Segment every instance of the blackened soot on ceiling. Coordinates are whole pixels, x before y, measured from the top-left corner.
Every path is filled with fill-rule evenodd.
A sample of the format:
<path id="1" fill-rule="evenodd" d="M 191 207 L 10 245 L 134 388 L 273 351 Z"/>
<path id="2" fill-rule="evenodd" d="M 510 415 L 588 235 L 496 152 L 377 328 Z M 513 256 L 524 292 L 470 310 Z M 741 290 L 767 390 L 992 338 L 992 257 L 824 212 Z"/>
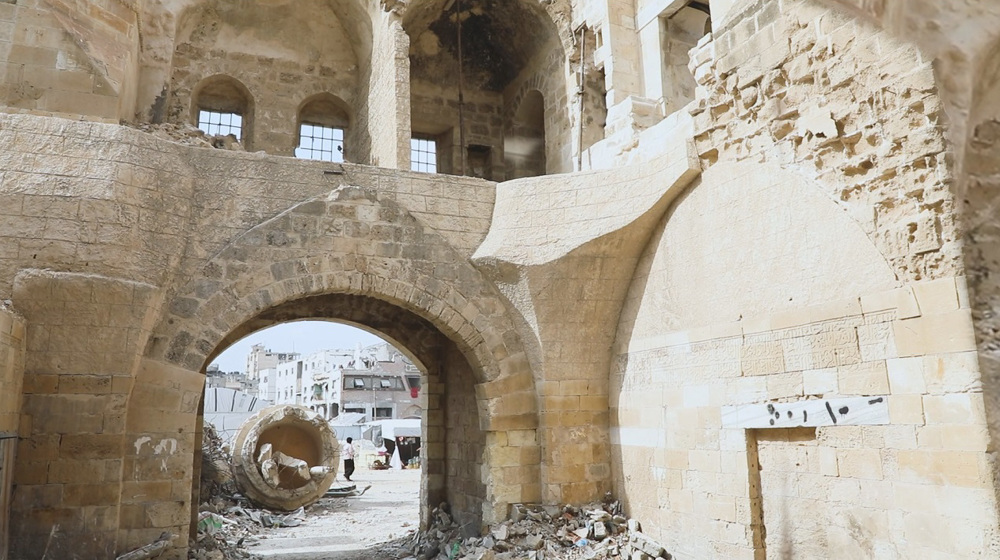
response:
<path id="1" fill-rule="evenodd" d="M 500 91 L 509 84 L 547 42 L 552 33 L 540 19 L 546 17 L 544 13 L 534 14 L 517 1 L 462 1 L 462 42 L 464 78 L 468 87 Z M 454 60 L 458 59 L 457 7 L 457 1 L 428 27 L 437 36 L 443 49 L 447 51 Z"/>

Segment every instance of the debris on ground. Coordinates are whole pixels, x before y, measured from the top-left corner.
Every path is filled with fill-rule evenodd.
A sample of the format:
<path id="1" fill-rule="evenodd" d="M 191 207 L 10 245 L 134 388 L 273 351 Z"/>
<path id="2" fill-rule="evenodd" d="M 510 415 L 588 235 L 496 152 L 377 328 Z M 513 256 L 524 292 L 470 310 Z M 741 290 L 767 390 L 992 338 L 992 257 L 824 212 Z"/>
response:
<path id="1" fill-rule="evenodd" d="M 197 531 L 189 544 L 189 560 L 230 560 L 259 558 L 247 551 L 247 546 L 256 541 L 264 529 L 296 527 L 305 522 L 308 513 L 302 506 L 292 511 L 275 511 L 257 506 L 241 489 L 232 469 L 232 457 L 223 445 L 223 441 L 211 425 L 206 424 L 203 431 L 200 500 Z M 275 467 L 274 480 L 284 478 L 313 479 L 335 475 L 335 469 L 327 466 L 310 467 L 302 461 L 274 450 L 272 444 L 263 444 L 258 457 L 261 462 Z M 356 485 L 351 484 L 349 488 L 339 487 L 344 491 L 317 501 L 309 512 L 319 513 L 335 499 L 362 495 L 371 485 L 358 492 Z"/>
<path id="2" fill-rule="evenodd" d="M 306 407 L 286 404 L 267 407 L 246 419 L 240 427 L 232 446 L 232 472 L 240 492 L 260 507 L 288 511 L 292 511 L 319 500 L 333 484 L 340 461 L 340 446 L 335 434 L 325 419 Z"/>
<path id="3" fill-rule="evenodd" d="M 211 424 L 206 423 L 203 428 L 202 449 L 202 466 L 200 476 L 200 483 L 199 502 L 210 502 L 214 497 L 232 496 L 237 490 L 230 463 L 230 455 L 225 449 L 222 439 Z"/>
<path id="4" fill-rule="evenodd" d="M 257 558 L 242 548 L 264 527 L 260 521 L 254 521 L 243 505 L 249 506 L 249 502 L 238 493 L 230 464 L 230 457 L 224 448 L 222 439 L 211 425 L 206 423 L 203 430 L 200 487 L 200 502 L 197 531 L 189 543 L 189 558 L 199 560 L 228 560 Z"/>
<path id="5" fill-rule="evenodd" d="M 144 560 L 158 557 L 165 551 L 173 546 L 173 541 L 176 536 L 168 532 L 164 532 L 156 541 L 124 554 L 118 556 L 115 560 Z"/>
<path id="6" fill-rule="evenodd" d="M 324 495 L 324 497 L 331 498 L 356 497 L 361 496 L 373 486 L 368 483 L 361 491 L 357 490 L 357 486 L 354 484 L 349 484 L 347 485 L 336 485 L 331 487 Z"/>
<path id="7" fill-rule="evenodd" d="M 639 522 L 622 516 L 620 502 L 612 500 L 609 495 L 604 502 L 578 507 L 569 505 L 561 506 L 513 505 L 509 520 L 492 526 L 483 537 L 463 537 L 460 525 L 449 515 L 447 504 L 442 504 L 432 512 L 432 528 L 411 538 L 409 560 L 581 560 L 604 559 L 647 560 L 671 557 L 664 548 L 642 532 Z"/>
<path id="8" fill-rule="evenodd" d="M 233 134 L 225 135 L 208 135 L 202 130 L 187 123 L 180 124 L 166 123 L 128 123 L 133 127 L 151 134 L 156 137 L 190 146 L 209 147 L 234 151 L 246 151 L 242 145 Z"/>

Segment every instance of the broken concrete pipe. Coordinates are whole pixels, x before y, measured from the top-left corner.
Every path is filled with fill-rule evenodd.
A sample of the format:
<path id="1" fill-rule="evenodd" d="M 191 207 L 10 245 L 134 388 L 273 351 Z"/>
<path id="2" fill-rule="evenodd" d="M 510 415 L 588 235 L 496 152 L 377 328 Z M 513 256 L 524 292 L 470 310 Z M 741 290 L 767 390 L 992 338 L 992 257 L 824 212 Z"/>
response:
<path id="1" fill-rule="evenodd" d="M 340 448 L 335 434 L 324 419 L 315 413 L 301 406 L 280 405 L 267 408 L 248 418 L 241 427 L 234 442 L 233 472 L 240 490 L 254 502 L 268 508 L 290 511 L 317 501 L 331 486 L 335 478 L 340 458 Z"/>

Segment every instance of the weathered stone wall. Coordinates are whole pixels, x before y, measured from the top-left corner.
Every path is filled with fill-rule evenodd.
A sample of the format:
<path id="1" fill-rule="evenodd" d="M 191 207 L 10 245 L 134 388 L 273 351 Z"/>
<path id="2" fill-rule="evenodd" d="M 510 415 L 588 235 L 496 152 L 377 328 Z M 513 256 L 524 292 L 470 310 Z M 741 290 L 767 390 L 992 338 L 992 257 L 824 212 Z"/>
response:
<path id="1" fill-rule="evenodd" d="M 12 478 L 15 458 L 18 448 L 20 418 L 22 407 L 22 397 L 25 343 L 25 326 L 24 319 L 5 306 L 0 307 L 0 384 L 4 389 L 0 397 L 0 507 L 4 513 L 0 517 L 0 551 L 7 551 L 9 547 L 9 513 L 12 501 Z"/>
<path id="2" fill-rule="evenodd" d="M 268 309 L 309 296 L 337 293 L 366 294 L 427 318 L 436 332 L 450 338 L 470 365 L 461 370 L 475 376 L 461 384 L 462 427 L 454 438 L 475 437 L 480 450 L 484 434 L 533 433 L 537 420 L 530 370 L 494 291 L 467 260 L 486 232 L 495 186 L 485 181 L 396 172 L 345 164 L 343 175 L 327 175 L 324 163 L 179 146 L 124 127 L 22 115 L 4 115 L 2 169 L 5 220 L 25 226 L 9 229 L 2 261 L 4 293 L 23 306 L 29 331 L 24 412 L 19 423 L 26 447 L 17 467 L 16 558 L 35 558 L 57 524 L 60 537 L 51 545 L 65 551 L 72 544 L 89 558 L 104 558 L 168 531 L 187 541 L 201 368 L 229 335 Z M 505 514 L 509 502 L 538 501 L 537 465 L 515 466 L 484 464 L 496 476 L 462 483 L 468 515 L 489 520 Z M 447 470 L 441 461 L 428 488 L 443 499 Z M 367 316 L 353 320 L 393 334 L 395 322 Z M 493 488 L 486 481 L 513 479 L 504 473 L 515 468 L 525 472 L 522 483 Z M 532 447 L 538 453 L 534 437 L 506 439 L 500 447 Z M 430 442 L 445 461 L 444 420 Z M 228 307 L 233 295 L 242 303 Z M 158 333 L 146 344 L 151 328 Z"/>
<path id="3" fill-rule="evenodd" d="M 5 308 L 0 311 L 0 382 L 5 388 L 4 394 L 0 396 L 0 433 L 9 434 L 17 434 L 20 418 L 22 400 L 20 396 L 23 384 L 25 329 L 24 320 L 10 309 Z"/>
<path id="4" fill-rule="evenodd" d="M 659 98 L 651 94 L 643 30 L 676 1 L 517 3 L 525 28 L 552 33 L 504 47 L 510 81 L 470 94 L 469 142 L 491 145 L 496 163 L 512 118 L 529 91 L 543 94 L 547 170 L 571 170 L 580 132 L 574 73 L 585 50 L 584 167 L 607 170 L 514 181 L 500 187 L 484 181 L 184 147 L 118 126 L 25 115 L 0 115 L 0 293 L 26 316 L 25 374 L 14 507 L 14 557 L 37 558 L 47 542 L 55 555 L 109 558 L 169 530 L 187 541 L 197 454 L 201 369 L 230 341 L 270 323 L 316 317 L 365 324 L 407 347 L 427 370 L 423 504 L 449 500 L 468 528 L 504 517 L 511 502 L 588 502 L 611 490 L 677 558 L 786 556 L 892 558 L 997 556 L 997 508 L 990 422 L 996 427 L 996 235 L 993 224 L 998 74 L 986 3 L 962 13 L 960 2 L 829 0 L 853 7 L 861 21 L 809 1 L 712 1 L 713 33 L 691 52 L 695 103 L 665 118 L 690 95 L 678 48 L 668 49 Z M 92 3 L 99 26 L 78 28 L 84 2 L 0 2 L 0 68 L 10 97 L 12 69 L 83 85 L 80 106 L 43 107 L 47 95 L 78 86 L 57 83 L 33 101 L 7 101 L 8 109 L 115 119 L 129 114 L 131 58 L 142 31 L 142 118 L 191 118 L 185 96 L 209 73 L 230 73 L 253 91 L 258 148 L 289 154 L 299 102 L 317 91 L 333 92 L 353 108 L 348 159 L 406 168 L 411 122 L 455 126 L 454 94 L 430 91 L 418 73 L 412 93 L 406 15 L 443 8 L 445 2 L 310 2 L 288 19 L 304 26 L 331 23 L 312 43 L 288 42 L 289 29 L 266 26 L 287 0 L 240 10 L 180 0 L 143 2 L 140 27 L 112 0 Z M 761 411 L 838 404 L 803 430 Z M 603 131 L 602 70 L 611 124 Z M 94 75 L 114 86 L 106 101 Z M 583 23 L 586 50 L 573 36 Z"/>
<path id="5" fill-rule="evenodd" d="M 166 530 L 176 535 L 178 546 L 190 537 L 188 531 L 193 509 L 199 505 L 193 501 L 192 486 L 197 479 L 194 459 L 196 451 L 200 450 L 198 409 L 204 390 L 204 375 L 198 371 L 191 371 L 144 359 L 140 364 L 127 402 L 120 502 L 120 519 L 117 525 L 117 550 L 122 551 L 132 550 L 154 541 Z M 182 550 L 170 552 L 178 559 L 185 558 Z"/>
<path id="6" fill-rule="evenodd" d="M 580 140 L 573 137 L 574 123 L 578 126 L 581 114 L 570 114 L 582 100 L 571 97 L 577 90 L 571 62 L 561 50 L 552 45 L 548 52 L 543 51 L 528 66 L 505 90 L 502 110 L 505 141 L 510 138 L 517 114 L 526 95 L 532 91 L 540 93 L 543 99 L 544 153 L 544 173 L 561 173 L 573 170 L 574 147 Z M 601 103 L 591 103 L 582 117 L 592 122 L 602 117 L 597 109 L 602 107 Z M 511 179 L 526 176 L 507 173 L 506 178 Z"/>
<path id="7" fill-rule="evenodd" d="M 120 0 L 23 0 L 16 3 L 0 3 L 0 105 L 14 109 L 48 113 L 78 115 L 115 121 L 132 117 L 135 105 L 139 50 L 138 16 L 134 9 Z"/>
<path id="8" fill-rule="evenodd" d="M 299 111 L 306 100 L 319 93 L 330 93 L 345 102 L 352 121 L 345 134 L 345 160 L 367 162 L 352 150 L 365 142 L 360 136 L 369 132 L 355 125 L 358 102 L 356 96 L 361 64 L 337 14 L 331 9 L 318 5 L 290 11 L 284 6 L 256 6 L 251 11 L 240 5 L 216 2 L 199 5 L 180 15 L 175 47 L 172 60 L 171 97 L 168 119 L 173 122 L 197 124 L 197 86 L 205 80 L 220 75 L 235 78 L 248 89 L 252 97 L 252 114 L 244 115 L 244 143 L 251 149 L 282 155 L 292 155 L 299 141 L 298 120 Z"/>
<path id="9" fill-rule="evenodd" d="M 368 149 L 369 157 L 358 161 L 384 167 L 408 170 L 410 166 L 410 98 L 409 61 L 408 57 L 409 39 L 402 27 L 399 16 L 391 11 L 381 11 L 376 2 L 371 9 L 377 13 L 372 14 L 374 42 L 371 52 L 371 59 L 365 93 L 361 99 L 370 137 Z"/>
<path id="10" fill-rule="evenodd" d="M 616 486 L 632 515 L 655 522 L 645 527 L 665 542 L 676 558 L 728 557 L 783 554 L 803 558 L 996 554 L 998 543 L 992 460 L 970 303 L 964 280 L 950 166 L 941 125 L 941 102 L 930 65 L 915 49 L 879 31 L 808 2 L 740 4 L 738 15 L 715 29 L 713 40 L 693 52 L 692 68 L 699 87 L 693 109 L 695 137 L 705 173 L 667 214 L 639 265 L 620 322 L 611 382 L 612 462 Z M 830 403 L 853 395 L 885 400 L 888 417 L 868 425 L 835 425 L 832 417 L 805 431 L 765 427 L 733 421 L 727 414 L 818 399 Z M 664 129 L 652 128 L 638 142 L 655 142 Z"/>
<path id="11" fill-rule="evenodd" d="M 679 134 L 662 147 L 662 157 L 645 164 L 609 172 L 593 172 L 571 176 L 549 176 L 508 182 L 499 190 L 491 233 L 473 256 L 508 300 L 513 320 L 526 344 L 541 408 L 538 435 L 542 453 L 540 488 L 545 503 L 581 502 L 598 498 L 611 489 L 610 438 L 608 430 L 608 379 L 614 330 L 606 327 L 616 322 L 644 241 L 672 199 L 698 174 L 698 163 L 687 137 Z M 546 228 L 533 227 L 538 222 L 546 222 Z M 627 189 L 629 197 L 619 196 Z"/>
<path id="12" fill-rule="evenodd" d="M 468 535 L 480 535 L 482 530 L 483 501 L 486 496 L 485 485 L 482 475 L 486 438 L 486 432 L 481 430 L 478 419 L 477 402 L 474 386 L 475 376 L 468 363 L 457 351 L 453 350 L 442 360 L 444 399 L 446 445 L 444 451 L 446 467 L 445 487 L 445 499 L 451 506 L 454 517 Z M 504 467 L 518 466 L 524 463 L 532 464 L 531 457 L 522 457 L 522 451 L 537 454 L 538 448 L 534 445 L 509 447 L 495 452 L 501 454 L 512 452 L 517 457 L 515 462 L 506 457 L 495 457 L 491 464 Z M 496 481 L 497 486 L 505 486 L 505 481 Z"/>
<path id="13" fill-rule="evenodd" d="M 41 558 L 46 549 L 65 557 L 110 557 L 115 550 L 120 516 L 119 506 L 125 482 L 142 480 L 130 472 L 125 478 L 126 406 L 132 392 L 134 371 L 159 304 L 156 291 L 151 285 L 87 274 L 24 270 L 15 279 L 14 296 L 27 321 L 27 352 L 25 358 L 24 406 L 20 424 L 22 441 L 16 467 L 11 553 L 14 558 Z"/>
<path id="14" fill-rule="evenodd" d="M 883 292 L 897 283 L 891 270 L 856 225 L 804 180 L 774 170 L 751 179 L 730 165 L 717 164 L 676 204 L 638 269 L 619 332 L 620 349 L 611 382 L 613 461 L 616 483 L 634 516 L 655 521 L 654 529 L 678 557 L 739 557 L 761 548 L 792 551 L 796 558 L 823 558 L 842 550 L 861 556 L 909 557 L 932 550 L 966 555 L 985 546 L 992 532 L 991 473 L 985 452 L 988 444 L 968 303 L 963 279 L 944 278 Z M 785 444 L 784 430 L 748 430 L 723 427 L 722 407 L 860 396 L 888 399 L 889 425 L 818 427 L 810 440 Z M 962 495 L 977 522 L 976 539 L 966 540 L 961 510 L 932 509 L 925 500 L 951 492 Z M 770 226 L 741 231 L 741 215 L 753 208 L 767 209 Z M 818 263 L 813 235 L 821 231 L 841 231 L 838 247 L 825 247 Z M 730 227 L 722 230 L 703 221 L 706 205 Z M 753 457 L 759 452 L 762 470 L 757 481 Z M 922 534 L 926 524 L 941 528 L 932 537 Z M 850 289 L 861 297 L 832 300 Z M 810 525 L 824 530 L 809 534 Z"/>
<path id="15" fill-rule="evenodd" d="M 997 346 L 997 334 L 1000 327 L 1000 284 L 997 279 L 997 271 L 1000 267 L 1000 238 L 994 209 L 997 203 L 997 189 L 1000 185 L 1000 49 L 993 45 L 982 57 L 978 71 L 980 79 L 973 94 L 973 101 L 968 121 L 968 137 L 965 143 L 962 170 L 967 174 L 960 178 L 959 193 L 963 201 L 965 237 L 965 259 L 980 351 L 980 362 L 991 430 L 994 438 L 1000 436 L 1000 356 Z"/>

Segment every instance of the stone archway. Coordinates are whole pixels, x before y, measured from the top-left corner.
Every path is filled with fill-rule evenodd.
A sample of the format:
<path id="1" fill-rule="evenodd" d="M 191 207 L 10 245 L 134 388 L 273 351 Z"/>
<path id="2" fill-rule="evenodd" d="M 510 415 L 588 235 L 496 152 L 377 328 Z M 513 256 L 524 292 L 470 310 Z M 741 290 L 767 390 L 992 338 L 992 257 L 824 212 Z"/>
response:
<path id="1" fill-rule="evenodd" d="M 479 473 L 482 466 L 486 432 L 480 429 L 475 390 L 475 370 L 458 349 L 456 344 L 445 336 L 430 322 L 397 306 L 369 296 L 334 293 L 296 299 L 269 309 L 236 328 L 218 345 L 217 352 L 249 333 L 278 324 L 309 319 L 323 319 L 344 322 L 376 333 L 407 354 L 425 372 L 421 383 L 428 403 L 422 414 L 422 450 L 421 463 L 425 472 L 421 482 L 421 523 L 428 522 L 431 510 L 437 503 L 448 502 L 460 523 L 478 529 L 482 520 L 482 506 L 486 490 Z M 199 463 L 196 448 L 195 473 Z"/>
<path id="2" fill-rule="evenodd" d="M 373 190 L 347 186 L 297 205 L 241 235 L 207 262 L 183 287 L 167 297 L 166 312 L 154 329 L 129 400 L 126 441 L 126 474 L 142 472 L 142 481 L 173 480 L 174 491 L 169 497 L 123 496 L 123 506 L 132 512 L 122 520 L 119 543 L 132 544 L 167 529 L 187 537 L 198 416 L 197 409 L 205 365 L 228 342 L 270 323 L 311 316 L 333 318 L 366 326 L 400 342 L 423 363 L 443 373 L 437 383 L 432 374 L 428 390 L 440 398 L 430 400 L 427 418 L 444 422 L 440 440 L 426 446 L 430 459 L 424 482 L 424 500 L 441 496 L 460 501 L 466 515 L 488 523 L 505 516 L 509 503 L 537 501 L 540 494 L 536 396 L 533 379 L 519 339 L 493 286 L 438 234 L 424 226 L 392 201 L 380 199 Z M 456 461 L 464 461 L 464 474 L 457 477 L 462 493 L 447 488 L 446 453 L 457 453 Z M 449 418 L 449 410 L 475 411 L 477 423 L 463 414 Z M 482 457 L 482 469 L 471 468 L 470 458 Z"/>

